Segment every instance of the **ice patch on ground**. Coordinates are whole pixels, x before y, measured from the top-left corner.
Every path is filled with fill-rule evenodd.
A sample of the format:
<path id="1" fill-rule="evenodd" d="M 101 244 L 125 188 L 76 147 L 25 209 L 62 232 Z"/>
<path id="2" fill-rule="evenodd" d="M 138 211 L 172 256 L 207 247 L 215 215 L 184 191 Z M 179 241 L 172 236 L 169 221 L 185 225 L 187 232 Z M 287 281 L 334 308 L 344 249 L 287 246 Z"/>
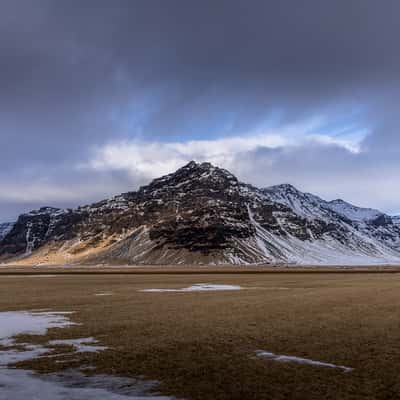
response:
<path id="1" fill-rule="evenodd" d="M 26 334 L 41 335 L 45 334 L 48 329 L 57 327 L 62 328 L 75 324 L 65 316 L 65 312 L 55 312 L 47 311 L 33 312 L 20 311 L 16 312 L 0 312 L 0 345 L 3 340 L 8 340 L 13 336 L 20 334 Z"/>
<path id="2" fill-rule="evenodd" d="M 139 291 L 143 292 L 184 292 L 207 291 L 222 291 L 239 290 L 244 289 L 238 285 L 225 285 L 209 284 L 201 283 L 199 284 L 195 284 L 189 287 L 177 289 L 161 289 L 163 288 L 158 289 L 154 288 L 150 289 L 143 289 Z"/>
<path id="3" fill-rule="evenodd" d="M 104 346 L 95 345 L 99 342 L 95 338 L 91 337 L 87 338 L 72 339 L 58 340 L 54 340 L 47 342 L 51 345 L 66 345 L 73 346 L 76 353 L 91 352 L 95 352 L 102 351 L 108 348 Z"/>
<path id="4" fill-rule="evenodd" d="M 62 328 L 76 324 L 64 316 L 72 312 L 59 312 L 43 311 L 35 312 L 20 311 L 16 312 L 0 312 L 0 345 L 6 347 L 12 347 L 0 351 L 0 376 L 3 372 L 3 370 L 7 365 L 39 357 L 51 350 L 42 346 L 22 343 L 18 345 L 19 347 L 15 348 L 16 344 L 12 337 L 20 334 L 39 335 L 43 335 L 51 328 Z"/>
<path id="5" fill-rule="evenodd" d="M 49 352 L 49 349 L 39 345 L 25 344 L 21 344 L 17 349 L 13 348 L 5 350 L 0 351 L 0 381 L 1 381 L 1 377 L 4 371 L 8 365 L 32 359 L 37 358 Z M 3 341 L 2 345 L 9 347 L 10 346 L 15 346 L 15 343 L 10 339 L 7 343 Z M 0 386 L 1 388 L 1 382 Z"/>
<path id="6" fill-rule="evenodd" d="M 312 360 L 310 359 L 293 356 L 281 355 L 270 352 L 268 352 L 261 350 L 257 350 L 256 353 L 257 357 L 265 358 L 276 361 L 288 363 L 289 362 L 304 364 L 320 367 L 332 368 L 344 370 L 342 371 L 346 372 L 352 372 L 353 368 L 335 364 Z"/>
<path id="7" fill-rule="evenodd" d="M 25 343 L 16 343 L 13 336 L 21 334 L 43 335 L 51 328 L 64 328 L 75 324 L 66 317 L 73 312 L 39 311 L 33 312 L 20 311 L 16 312 L 0 312 L 0 346 L 4 347 L 0 352 L 0 400 L 24 400 L 29 399 L 54 400 L 174 400 L 170 397 L 147 394 L 158 382 L 146 381 L 102 375 L 86 376 L 79 371 L 73 370 L 55 374 L 40 375 L 26 370 L 11 368 L 15 363 L 41 357 L 59 357 L 61 354 L 50 354 L 54 350 L 44 346 Z M 107 348 L 100 346 L 95 346 L 96 340 L 90 337 L 77 339 L 57 340 L 50 341 L 49 345 L 72 345 L 75 350 L 71 355 L 84 352 L 102 351 Z"/>
<path id="8" fill-rule="evenodd" d="M 81 374 L 78 380 L 79 374 L 72 380 L 70 376 L 58 376 L 52 375 L 42 377 L 29 371 L 12 369 L 0 370 L 0 400 L 24 400 L 29 399 L 52 400 L 156 400 L 171 400 L 171 397 L 159 396 L 150 396 L 143 394 L 145 390 L 141 393 L 137 390 L 124 390 L 124 386 L 128 385 L 132 385 L 132 381 L 128 380 L 121 381 L 117 378 L 104 375 L 95 376 L 96 380 L 88 378 Z"/>

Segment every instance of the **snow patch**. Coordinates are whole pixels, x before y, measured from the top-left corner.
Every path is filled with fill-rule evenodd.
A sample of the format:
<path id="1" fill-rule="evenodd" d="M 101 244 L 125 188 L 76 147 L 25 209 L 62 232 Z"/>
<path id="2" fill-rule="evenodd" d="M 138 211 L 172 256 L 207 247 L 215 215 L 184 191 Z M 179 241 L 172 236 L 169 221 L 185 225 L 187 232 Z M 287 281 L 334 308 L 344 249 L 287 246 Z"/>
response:
<path id="1" fill-rule="evenodd" d="M 82 374 L 75 372 L 75 375 L 67 374 L 51 374 L 47 376 L 40 376 L 29 371 L 13 369 L 0 370 L 0 400 L 24 400 L 29 399 L 52 400 L 159 400 L 172 400 L 172 397 L 160 396 L 149 396 L 145 394 L 155 384 L 143 386 L 139 383 L 136 389 L 132 387 L 132 380 L 104 375 L 100 375 L 93 377 L 87 377 Z M 133 384 L 137 384 L 134 380 Z"/>
<path id="2" fill-rule="evenodd" d="M 281 355 L 270 352 L 268 352 L 261 350 L 257 350 L 255 354 L 259 357 L 281 362 L 289 363 L 290 362 L 309 365 L 320 367 L 332 368 L 344 370 L 342 371 L 347 372 L 352 372 L 353 368 L 340 365 L 336 365 L 336 364 L 317 361 L 310 359 L 293 356 Z"/>
<path id="3" fill-rule="evenodd" d="M 74 370 L 56 374 L 39 375 L 29 371 L 9 367 L 11 364 L 40 357 L 56 357 L 60 355 L 47 355 L 53 350 L 44 346 L 22 343 L 17 346 L 12 336 L 24 334 L 44 335 L 49 328 L 62 328 L 75 324 L 66 317 L 70 312 L 43 311 L 35 312 L 20 311 L 16 312 L 0 312 L 0 346 L 6 346 L 6 350 L 0 350 L 0 400 L 25 400 L 29 398 L 33 399 L 50 400 L 173 400 L 172 397 L 154 395 L 149 397 L 148 393 L 157 382 L 151 381 L 141 381 L 127 378 L 123 378 L 104 375 L 85 376 L 81 372 Z M 80 339 L 54 340 L 49 342 L 50 345 L 72 345 L 75 349 L 75 353 L 101 351 L 106 347 L 93 345 L 98 342 L 93 338 L 82 338 Z"/>
<path id="4" fill-rule="evenodd" d="M 225 285 L 209 284 L 199 283 L 201 284 L 196 284 L 189 287 L 177 289 L 143 289 L 139 291 L 144 292 L 184 292 L 205 291 L 220 291 L 241 290 L 242 288 L 243 287 L 236 285 Z"/>
<path id="5" fill-rule="evenodd" d="M 76 324 L 69 320 L 65 315 L 66 312 L 47 312 L 49 311 L 38 312 L 16 311 L 18 312 L 0 312 L 0 343 L 5 340 L 10 339 L 10 337 L 21 334 L 44 335 L 48 329 L 57 327 L 62 328 Z"/>
<path id="6" fill-rule="evenodd" d="M 25 255 L 31 254 L 34 247 L 35 241 L 35 237 L 31 238 L 32 222 L 28 222 L 26 226 L 27 226 L 26 237 L 25 235 L 26 243 Z"/>

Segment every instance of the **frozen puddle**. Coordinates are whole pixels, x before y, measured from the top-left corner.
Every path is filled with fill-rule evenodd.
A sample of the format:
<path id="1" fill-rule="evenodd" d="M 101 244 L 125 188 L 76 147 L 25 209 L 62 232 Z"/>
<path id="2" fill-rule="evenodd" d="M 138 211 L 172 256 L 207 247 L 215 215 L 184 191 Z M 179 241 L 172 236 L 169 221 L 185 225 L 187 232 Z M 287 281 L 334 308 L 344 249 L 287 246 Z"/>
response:
<path id="1" fill-rule="evenodd" d="M 352 372 L 353 368 L 335 364 L 312 360 L 310 359 L 284 355 L 279 355 L 271 352 L 267 352 L 262 350 L 257 350 L 255 354 L 259 357 L 281 362 L 289 363 L 290 362 L 302 364 L 312 365 L 313 366 L 331 368 L 340 369 L 346 372 Z"/>
<path id="2" fill-rule="evenodd" d="M 26 343 L 16 343 L 13 337 L 20 334 L 43 335 L 51 328 L 64 328 L 75 324 L 67 318 L 71 312 L 38 311 L 34 312 L 21 311 L 19 312 L 0 312 L 0 347 L 0 370 L 0 400 L 25 400 L 29 398 L 44 400 L 136 400 L 170 400 L 174 398 L 156 395 L 149 396 L 149 391 L 158 383 L 104 375 L 86 376 L 79 371 L 73 370 L 64 371 L 61 373 L 40 375 L 31 371 L 12 368 L 15 363 L 41 357 L 57 357 L 61 355 L 52 353 L 54 349 L 45 346 Z M 102 351 L 107 347 L 96 345 L 97 341 L 92 337 L 76 339 L 56 340 L 50 341 L 48 345 L 71 345 L 75 351 L 61 356 L 72 355 L 79 353 Z"/>
<path id="3" fill-rule="evenodd" d="M 57 375 L 51 374 L 41 377 L 28 371 L 15 369 L 0 370 L 0 400 L 24 400 L 28 399 L 53 400 L 163 400 L 171 400 L 171 397 L 159 396 L 149 396 L 144 394 L 155 385 L 145 387 L 141 390 L 138 389 L 126 388 L 126 385 L 132 385 L 132 380 L 125 382 L 113 377 L 102 375 L 96 376 L 96 379 L 90 379 L 81 374 L 76 373 L 74 379 L 68 375 Z"/>
<path id="4" fill-rule="evenodd" d="M 184 292 L 205 291 L 222 291 L 241 290 L 242 288 L 241 286 L 235 285 L 223 285 L 211 284 L 199 283 L 201 284 L 196 284 L 189 287 L 177 289 L 143 289 L 139 291 L 146 292 Z"/>

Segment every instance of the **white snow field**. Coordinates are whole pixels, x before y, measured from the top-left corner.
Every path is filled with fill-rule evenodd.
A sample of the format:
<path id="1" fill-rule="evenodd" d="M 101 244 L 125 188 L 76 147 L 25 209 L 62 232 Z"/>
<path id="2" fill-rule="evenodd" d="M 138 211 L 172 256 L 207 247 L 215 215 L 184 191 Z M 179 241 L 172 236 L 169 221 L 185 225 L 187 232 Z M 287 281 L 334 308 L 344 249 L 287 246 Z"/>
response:
<path id="1" fill-rule="evenodd" d="M 18 350 L 13 336 L 21 334 L 44 335 L 49 328 L 64 328 L 75 324 L 66 317 L 71 312 L 42 311 L 38 312 L 16 311 L 18 312 L 0 312 L 0 346 L 4 346 L 4 350 L 0 350 L 0 400 L 99 400 L 173 400 L 171 397 L 147 394 L 157 382 L 145 382 L 128 378 L 123 378 L 104 375 L 86 376 L 79 371 L 71 370 L 62 373 L 42 375 L 37 374 L 31 371 L 13 368 L 14 363 L 39 357 L 44 357 L 53 350 L 42 345 L 22 344 L 18 343 Z M 97 341 L 93 338 L 82 338 L 78 339 L 54 340 L 49 342 L 50 345 L 72 345 L 76 351 L 72 354 L 105 350 L 105 347 L 96 345 Z"/>

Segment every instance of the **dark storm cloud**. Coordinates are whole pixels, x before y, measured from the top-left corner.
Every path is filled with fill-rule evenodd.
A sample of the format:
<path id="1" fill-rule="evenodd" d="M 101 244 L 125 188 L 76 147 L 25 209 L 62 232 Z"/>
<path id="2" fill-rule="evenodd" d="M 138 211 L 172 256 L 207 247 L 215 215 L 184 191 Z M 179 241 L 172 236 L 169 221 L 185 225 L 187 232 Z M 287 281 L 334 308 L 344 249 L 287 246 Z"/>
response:
<path id="1" fill-rule="evenodd" d="M 69 185 L 75 199 L 85 201 L 109 192 L 103 187 L 127 190 L 127 182 L 138 183 L 142 178 L 138 176 L 130 180 L 121 173 L 111 179 L 97 173 L 90 176 L 75 166 L 86 161 L 94 147 L 125 139 L 139 139 L 143 141 L 176 141 L 246 134 L 273 120 L 275 127 L 323 115 L 334 122 L 358 110 L 356 123 L 372 132 L 363 145 L 367 153 L 358 157 L 344 153 L 335 159 L 347 168 L 362 171 L 367 164 L 386 172 L 389 146 L 392 168 L 398 167 L 398 121 L 400 54 L 398 50 L 400 2 L 396 1 L 243 1 L 138 1 L 38 1 L 3 0 L 0 5 L 0 167 L 0 191 L 10 190 L 10 182 L 21 187 L 21 192 L 0 204 L 0 218 L 10 215 L 13 203 L 16 211 L 24 207 L 17 199 L 27 198 L 23 204 L 40 204 L 23 185 L 35 182 L 53 187 Z M 324 148 L 316 154 L 337 154 L 337 148 Z M 297 156 L 284 160 L 290 176 L 290 167 Z M 342 167 L 332 165 L 329 170 L 338 175 Z M 52 200 L 62 203 L 63 191 Z M 83 187 L 93 187 L 91 196 Z M 73 201 L 66 195 L 65 204 Z M 264 154 L 261 160 L 272 155 Z"/>

